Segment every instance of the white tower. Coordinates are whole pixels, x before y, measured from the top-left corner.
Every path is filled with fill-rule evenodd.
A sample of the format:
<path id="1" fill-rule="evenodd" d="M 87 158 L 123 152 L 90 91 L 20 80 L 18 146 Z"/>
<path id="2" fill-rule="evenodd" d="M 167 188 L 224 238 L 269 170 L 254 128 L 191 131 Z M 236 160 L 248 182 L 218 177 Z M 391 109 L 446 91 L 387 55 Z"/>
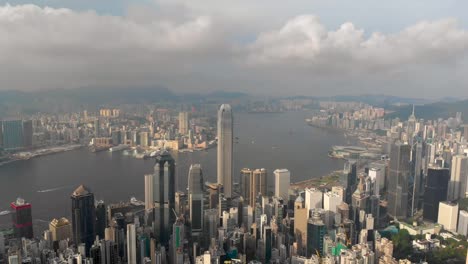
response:
<path id="1" fill-rule="evenodd" d="M 217 179 L 218 183 L 223 185 L 224 190 L 224 194 L 226 198 L 232 198 L 232 192 L 233 150 L 233 119 L 231 107 L 229 104 L 223 104 L 219 109 L 218 114 L 217 133 L 218 137 L 217 154 Z"/>

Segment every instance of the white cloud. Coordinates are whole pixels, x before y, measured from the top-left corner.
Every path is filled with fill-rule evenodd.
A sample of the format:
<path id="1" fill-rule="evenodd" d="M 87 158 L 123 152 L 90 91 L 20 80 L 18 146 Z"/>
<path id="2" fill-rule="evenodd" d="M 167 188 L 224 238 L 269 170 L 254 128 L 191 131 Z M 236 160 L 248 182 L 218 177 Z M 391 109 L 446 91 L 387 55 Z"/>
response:
<path id="1" fill-rule="evenodd" d="M 447 85 L 442 91 L 462 94 L 468 97 L 466 74 L 459 74 L 467 70 L 468 32 L 451 19 L 420 22 L 394 33 L 367 32 L 351 22 L 344 23 L 336 29 L 329 29 L 315 15 L 300 15 L 289 19 L 281 25 L 272 22 L 265 30 L 266 21 L 261 27 L 249 26 L 250 18 L 255 17 L 255 11 L 242 15 L 244 4 L 231 4 L 222 9 L 223 2 L 218 2 L 213 10 L 207 5 L 195 5 L 192 1 L 176 0 L 175 5 L 159 0 L 160 9 L 155 10 L 145 6 L 132 6 L 126 16 L 100 15 L 93 11 L 78 11 L 29 5 L 11 6 L 0 6 L 0 89 L 32 89 L 110 86 L 162 85 L 177 91 L 234 90 L 273 94 L 293 94 L 317 95 L 339 93 L 366 92 L 419 95 L 418 89 L 423 86 L 430 96 L 441 95 L 440 84 Z"/>

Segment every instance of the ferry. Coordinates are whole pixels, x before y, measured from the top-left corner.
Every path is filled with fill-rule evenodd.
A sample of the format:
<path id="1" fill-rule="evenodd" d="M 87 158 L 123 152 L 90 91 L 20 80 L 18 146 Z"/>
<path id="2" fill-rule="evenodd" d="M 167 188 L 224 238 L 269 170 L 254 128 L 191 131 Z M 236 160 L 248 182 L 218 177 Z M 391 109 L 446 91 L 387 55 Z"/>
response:
<path id="1" fill-rule="evenodd" d="M 113 147 L 109 148 L 109 152 L 115 152 L 125 150 L 129 148 L 129 146 L 124 144 L 120 144 L 120 145 Z"/>

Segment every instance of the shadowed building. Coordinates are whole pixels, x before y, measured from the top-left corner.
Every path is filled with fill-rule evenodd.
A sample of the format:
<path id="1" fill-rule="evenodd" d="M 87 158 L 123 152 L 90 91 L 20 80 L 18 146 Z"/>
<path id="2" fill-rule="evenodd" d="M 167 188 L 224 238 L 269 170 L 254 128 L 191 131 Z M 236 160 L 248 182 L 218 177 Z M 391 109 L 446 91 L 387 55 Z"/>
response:
<path id="1" fill-rule="evenodd" d="M 90 190 L 83 185 L 81 185 L 71 194 L 72 208 L 72 218 L 73 236 L 76 246 L 84 242 L 86 246 L 87 253 L 93 244 L 96 234 L 95 230 L 96 220 L 94 195 Z"/>

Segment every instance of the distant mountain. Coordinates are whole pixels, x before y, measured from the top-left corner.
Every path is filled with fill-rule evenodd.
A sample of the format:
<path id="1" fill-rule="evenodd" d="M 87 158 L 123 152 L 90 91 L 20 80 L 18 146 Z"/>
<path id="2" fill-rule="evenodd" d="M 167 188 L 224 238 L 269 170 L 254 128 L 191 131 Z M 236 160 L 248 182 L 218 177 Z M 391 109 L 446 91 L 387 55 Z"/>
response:
<path id="1" fill-rule="evenodd" d="M 423 105 L 415 105 L 415 116 L 418 118 L 429 119 L 446 118 L 451 117 L 455 117 L 456 112 L 461 112 L 465 120 L 468 120 L 468 100 L 464 100 L 453 102 L 454 101 L 446 102 L 448 101 L 432 103 Z M 394 108 L 395 112 L 388 114 L 387 117 L 392 118 L 398 117 L 404 119 L 408 118 L 412 110 L 412 106 L 402 106 L 404 107 Z"/>
<path id="2" fill-rule="evenodd" d="M 380 94 L 365 94 L 361 95 L 343 95 L 327 97 L 317 97 L 314 99 L 323 100 L 327 100 L 341 102 L 351 101 L 364 103 L 369 104 L 374 106 L 387 108 L 393 105 L 400 104 L 404 105 L 409 104 L 424 104 L 432 102 L 432 101 L 426 99 L 416 98 L 408 98 L 404 97 L 392 96 Z"/>

